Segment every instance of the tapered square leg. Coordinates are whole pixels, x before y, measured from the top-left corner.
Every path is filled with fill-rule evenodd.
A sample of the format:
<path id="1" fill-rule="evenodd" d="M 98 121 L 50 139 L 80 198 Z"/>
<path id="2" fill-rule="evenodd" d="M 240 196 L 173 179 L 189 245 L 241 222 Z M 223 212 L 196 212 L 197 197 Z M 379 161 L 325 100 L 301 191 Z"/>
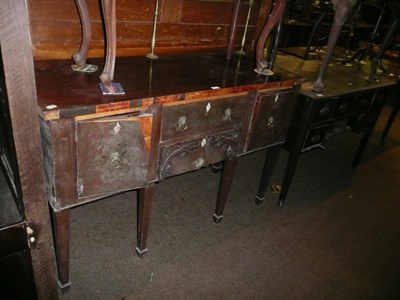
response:
<path id="1" fill-rule="evenodd" d="M 138 191 L 137 228 L 137 245 L 136 250 L 137 254 L 141 259 L 145 255 L 148 250 L 146 246 L 147 244 L 147 240 L 149 225 L 151 209 L 153 199 L 154 191 L 154 183 L 148 186 L 140 189 Z"/>
<path id="2" fill-rule="evenodd" d="M 54 236 L 56 255 L 56 259 L 58 271 L 58 285 L 62 292 L 66 292 L 71 284 L 69 278 L 69 252 L 70 244 L 69 240 L 70 236 L 70 209 L 66 209 L 59 211 L 55 211 L 51 207 L 53 225 L 54 231 Z"/>
<path id="3" fill-rule="evenodd" d="M 216 205 L 215 212 L 213 216 L 214 223 L 219 224 L 222 220 L 223 216 L 223 212 L 228 196 L 232 183 L 238 161 L 238 159 L 235 155 L 235 157 L 229 158 L 225 160 L 221 176 L 221 178 Z"/>
<path id="4" fill-rule="evenodd" d="M 267 151 L 262 174 L 255 202 L 258 206 L 259 205 L 264 202 L 266 190 L 270 182 L 270 181 L 275 164 L 279 156 L 281 148 L 282 148 L 282 144 L 281 144 L 269 148 Z"/>

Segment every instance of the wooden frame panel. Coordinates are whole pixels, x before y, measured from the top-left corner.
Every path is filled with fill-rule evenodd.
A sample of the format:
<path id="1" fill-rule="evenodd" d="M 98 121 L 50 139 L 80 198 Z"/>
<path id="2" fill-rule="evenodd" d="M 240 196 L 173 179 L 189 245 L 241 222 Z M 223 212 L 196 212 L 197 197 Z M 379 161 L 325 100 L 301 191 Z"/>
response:
<path id="1" fill-rule="evenodd" d="M 4 65 L 5 78 L 8 95 L 9 105 L 21 186 L 22 198 L 25 208 L 25 214 L 27 225 L 32 231 L 30 238 L 30 251 L 38 299 L 58 299 L 58 292 L 56 286 L 56 278 L 54 254 L 52 248 L 52 243 L 48 205 L 46 197 L 44 178 L 41 142 L 37 109 L 37 103 L 35 81 L 33 65 L 31 40 L 29 26 L 27 0 L 5 0 L 1 2 L 0 19 L 0 42 Z"/>

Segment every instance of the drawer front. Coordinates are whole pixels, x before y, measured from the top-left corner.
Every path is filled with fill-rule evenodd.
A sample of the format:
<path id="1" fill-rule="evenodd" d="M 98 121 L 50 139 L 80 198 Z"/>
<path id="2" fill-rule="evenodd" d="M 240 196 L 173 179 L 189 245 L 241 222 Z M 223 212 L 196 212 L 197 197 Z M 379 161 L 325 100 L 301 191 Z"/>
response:
<path id="1" fill-rule="evenodd" d="M 79 197 L 98 195 L 121 190 L 125 190 L 144 186 L 152 178 L 148 178 L 149 167 L 152 124 L 153 115 L 144 115 L 137 117 L 120 118 L 83 122 L 77 123 L 76 133 L 77 145 L 77 188 Z"/>
<path id="2" fill-rule="evenodd" d="M 338 98 L 335 110 L 333 117 L 337 118 L 335 117 L 340 117 L 354 114 L 368 110 L 372 101 L 372 93 L 362 93 L 360 94 L 347 96 Z"/>
<path id="3" fill-rule="evenodd" d="M 292 119 L 292 115 L 297 96 L 295 91 L 284 92 L 284 93 L 269 95 L 259 95 L 257 101 L 256 109 L 254 118 L 252 122 L 252 130 L 249 145 L 247 150 L 250 151 L 269 146 L 275 144 L 284 142 L 287 134 L 288 128 Z"/>
<path id="4" fill-rule="evenodd" d="M 234 131 L 211 136 L 207 136 L 185 143 L 179 143 L 161 147 L 160 151 L 159 170 L 159 179 L 163 179 L 167 177 L 176 175 L 199 169 L 203 167 L 223 161 L 227 157 L 236 155 L 238 146 L 240 139 L 240 130 Z"/>
<path id="5" fill-rule="evenodd" d="M 199 135 L 216 130 L 221 131 L 226 131 L 242 124 L 246 108 L 247 95 L 222 99 L 215 99 L 207 101 L 189 102 L 180 104 L 176 103 L 170 105 L 166 104 L 163 108 L 162 125 L 162 139 L 163 141 L 175 138 L 194 135 Z"/>
<path id="6" fill-rule="evenodd" d="M 337 97 L 322 100 L 318 101 L 313 112 L 312 123 L 313 124 L 334 120 L 339 118 L 343 118 L 354 115 L 358 113 L 364 112 L 368 110 L 372 102 L 372 96 L 374 95 L 368 92 L 365 93 L 361 93 Z"/>

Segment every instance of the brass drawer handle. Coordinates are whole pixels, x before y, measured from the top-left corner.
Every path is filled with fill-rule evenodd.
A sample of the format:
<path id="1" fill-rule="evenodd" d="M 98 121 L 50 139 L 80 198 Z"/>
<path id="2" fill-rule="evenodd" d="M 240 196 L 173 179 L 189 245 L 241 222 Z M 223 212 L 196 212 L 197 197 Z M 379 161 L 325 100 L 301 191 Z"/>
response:
<path id="1" fill-rule="evenodd" d="M 223 120 L 224 121 L 231 121 L 232 119 L 232 110 L 229 108 L 227 108 L 224 113 Z"/>
<path id="2" fill-rule="evenodd" d="M 120 153 L 116 152 L 112 152 L 111 155 L 110 166 L 115 169 L 116 169 L 120 168 L 122 164 L 122 160 L 120 158 Z"/>
<path id="3" fill-rule="evenodd" d="M 178 124 L 176 128 L 176 131 L 181 132 L 182 132 L 188 129 L 189 126 L 188 126 L 186 117 L 185 116 L 181 116 L 178 121 Z"/>

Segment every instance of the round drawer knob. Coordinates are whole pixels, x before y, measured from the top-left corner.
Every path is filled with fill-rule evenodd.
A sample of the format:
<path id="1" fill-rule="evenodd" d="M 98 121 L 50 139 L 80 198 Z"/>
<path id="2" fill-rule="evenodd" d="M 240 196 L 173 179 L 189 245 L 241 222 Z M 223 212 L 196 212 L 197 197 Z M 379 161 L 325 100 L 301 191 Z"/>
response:
<path id="1" fill-rule="evenodd" d="M 223 119 L 223 121 L 231 121 L 232 117 L 232 112 L 230 108 L 227 108 L 225 111 Z"/>
<path id="2" fill-rule="evenodd" d="M 176 131 L 178 131 L 180 132 L 184 131 L 188 129 L 187 120 L 185 116 L 181 116 L 178 121 L 178 126 L 177 124 Z"/>
<path id="3" fill-rule="evenodd" d="M 311 138 L 311 140 L 310 140 L 312 144 L 315 144 L 321 141 L 321 135 L 317 133 L 315 133 Z"/>
<path id="4" fill-rule="evenodd" d="M 329 107 L 325 106 L 319 111 L 319 115 L 322 117 L 326 117 L 325 116 L 329 115 L 330 111 Z"/>
<path id="5" fill-rule="evenodd" d="M 344 102 L 340 104 L 339 107 L 340 112 L 344 112 L 348 110 L 349 106 L 350 105 L 346 102 Z"/>
<path id="6" fill-rule="evenodd" d="M 122 160 L 120 158 L 120 154 L 118 152 L 115 152 L 111 153 L 111 155 L 110 166 L 115 169 L 116 169 L 120 168 L 122 164 Z"/>

